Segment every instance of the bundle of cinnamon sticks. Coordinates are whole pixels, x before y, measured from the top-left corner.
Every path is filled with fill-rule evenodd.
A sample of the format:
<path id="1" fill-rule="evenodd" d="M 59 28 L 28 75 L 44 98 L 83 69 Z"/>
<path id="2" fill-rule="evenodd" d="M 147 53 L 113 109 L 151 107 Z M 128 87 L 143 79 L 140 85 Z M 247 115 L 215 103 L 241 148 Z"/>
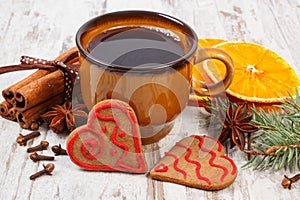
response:
<path id="1" fill-rule="evenodd" d="M 27 129 L 37 129 L 41 121 L 40 116 L 46 112 L 51 107 L 57 104 L 62 104 L 65 99 L 65 74 L 63 71 L 56 68 L 43 69 L 41 66 L 38 70 L 24 79 L 9 87 L 2 91 L 2 95 L 5 100 L 0 105 L 0 116 L 9 120 L 17 121 L 22 128 Z M 58 57 L 52 62 L 58 61 L 67 65 L 72 64 L 73 66 L 78 65 L 78 52 L 77 48 L 72 48 Z M 44 65 L 46 61 L 39 59 L 33 63 Z M 32 61 L 34 59 L 30 59 L 28 62 Z M 16 67 L 22 67 L 21 65 Z"/>

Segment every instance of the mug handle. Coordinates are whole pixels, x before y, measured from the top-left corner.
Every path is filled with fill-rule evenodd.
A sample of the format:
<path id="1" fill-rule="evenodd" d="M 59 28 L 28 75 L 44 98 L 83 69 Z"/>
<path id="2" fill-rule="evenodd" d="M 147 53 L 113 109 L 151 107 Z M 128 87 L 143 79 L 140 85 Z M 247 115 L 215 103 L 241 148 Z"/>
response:
<path id="1" fill-rule="evenodd" d="M 195 55 L 195 59 L 194 64 L 196 64 L 204 61 L 210 59 L 215 59 L 220 61 L 225 65 L 226 69 L 226 73 L 224 78 L 218 82 L 213 84 L 206 84 L 200 81 L 195 80 L 195 82 L 193 79 L 193 89 L 198 95 L 205 96 L 215 95 L 219 94 L 223 92 L 228 88 L 231 83 L 233 79 L 234 73 L 234 65 L 232 59 L 229 54 L 228 54 L 224 51 L 220 49 L 214 48 L 200 48 L 202 49 L 198 49 Z"/>

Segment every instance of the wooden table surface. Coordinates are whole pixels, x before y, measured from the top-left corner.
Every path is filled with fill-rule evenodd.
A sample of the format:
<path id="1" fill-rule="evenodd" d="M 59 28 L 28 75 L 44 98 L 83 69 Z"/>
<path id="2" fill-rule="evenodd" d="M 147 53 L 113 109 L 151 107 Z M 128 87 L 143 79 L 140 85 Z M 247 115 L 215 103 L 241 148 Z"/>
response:
<path id="1" fill-rule="evenodd" d="M 191 25 L 200 37 L 224 38 L 229 40 L 255 42 L 273 50 L 287 60 L 295 68 L 299 77 L 300 56 L 300 0 L 294 0 L 161 0 L 83 0 L 79 1 L 69 0 L 58 1 L 46 0 L 41 1 L 31 0 L 16 1 L 12 0 L 0 0 L 0 42 L 1 46 L 0 65 L 17 64 L 21 55 L 28 55 L 47 59 L 51 59 L 75 45 L 74 38 L 77 29 L 90 18 L 112 11 L 133 9 L 150 10 L 166 13 L 181 19 Z M 21 147 L 16 144 L 15 140 L 19 133 L 25 134 L 30 131 L 19 128 L 19 124 L 0 118 L 0 200 L 19 199 L 122 199 L 166 199 L 170 200 L 179 199 L 264 199 L 299 199 L 300 193 L 300 183 L 294 184 L 291 191 L 281 188 L 281 181 L 284 174 L 293 175 L 283 170 L 278 172 L 264 171 L 263 172 L 240 168 L 246 161 L 246 156 L 235 148 L 229 151 L 229 155 L 234 159 L 239 168 L 238 178 L 229 188 L 215 192 L 205 191 L 170 183 L 166 183 L 152 180 L 145 175 L 134 175 L 119 173 L 91 172 L 81 170 L 70 161 L 68 157 L 56 157 L 55 163 L 56 167 L 52 177 L 42 177 L 34 181 L 29 181 L 29 176 L 42 168 L 42 162 L 37 164 L 28 159 L 25 147 Z M 147 160 L 150 167 L 160 159 L 161 155 L 177 140 L 185 136 L 205 132 L 198 127 L 199 108 L 188 107 L 177 120 L 175 128 L 168 137 L 157 144 L 145 146 L 147 152 Z M 38 144 L 42 139 L 49 141 L 51 145 L 61 143 L 65 148 L 66 135 L 57 135 L 43 126 L 39 129 L 43 135 L 29 143 L 29 146 Z M 0 75 L 0 87 L 1 91 L 32 72 L 25 71 Z M 49 149 L 43 154 L 52 154 Z"/>

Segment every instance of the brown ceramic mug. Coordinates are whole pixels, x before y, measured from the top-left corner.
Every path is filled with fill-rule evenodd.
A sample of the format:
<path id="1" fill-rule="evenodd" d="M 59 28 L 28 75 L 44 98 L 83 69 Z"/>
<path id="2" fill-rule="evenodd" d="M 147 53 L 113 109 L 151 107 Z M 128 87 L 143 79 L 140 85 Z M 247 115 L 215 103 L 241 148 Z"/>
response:
<path id="1" fill-rule="evenodd" d="M 234 69 L 230 56 L 223 51 L 212 48 L 198 49 L 198 39 L 196 33 L 185 23 L 173 17 L 160 13 L 144 11 L 122 11 L 103 15 L 90 20 L 80 28 L 76 36 L 76 41 L 80 54 L 80 75 L 82 96 L 85 103 L 90 110 L 98 101 L 111 98 L 125 101 L 133 108 L 136 113 L 141 130 L 143 144 L 150 144 L 158 141 L 166 135 L 172 128 L 175 119 L 187 105 L 191 88 L 192 76 L 193 65 L 208 59 L 216 59 L 224 63 L 227 72 L 223 80 L 214 84 L 207 84 L 194 82 L 192 87 L 198 95 L 214 95 L 225 91 L 232 81 Z"/>

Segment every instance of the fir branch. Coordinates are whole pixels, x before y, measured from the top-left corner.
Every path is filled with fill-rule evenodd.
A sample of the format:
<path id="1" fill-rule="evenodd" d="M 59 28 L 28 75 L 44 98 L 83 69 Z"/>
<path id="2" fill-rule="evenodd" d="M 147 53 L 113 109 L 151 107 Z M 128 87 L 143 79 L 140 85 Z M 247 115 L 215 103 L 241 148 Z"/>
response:
<path id="1" fill-rule="evenodd" d="M 223 112 L 225 113 L 229 105 L 230 101 L 226 98 L 215 98 L 214 101 L 208 100 L 203 100 L 203 101 L 207 106 L 208 110 L 209 108 L 210 114 L 208 115 L 200 115 L 199 118 L 199 124 L 201 128 L 205 128 L 207 129 L 210 127 L 214 129 L 214 131 L 221 131 L 223 127 L 222 124 L 224 122 L 220 122 L 218 115 L 219 112 Z M 237 104 L 234 103 L 233 105 L 236 109 L 237 108 Z"/>
<path id="2" fill-rule="evenodd" d="M 258 110 L 253 104 L 252 113 L 253 115 L 252 122 L 258 126 L 260 130 L 252 134 L 251 135 L 251 141 L 248 141 L 248 146 L 252 148 L 244 151 L 252 155 L 252 158 L 242 167 L 253 167 L 253 169 L 262 170 L 270 169 L 279 170 L 286 166 L 291 171 L 300 170 L 300 97 L 298 89 L 296 89 L 296 95 L 294 98 L 289 92 L 289 98 L 284 100 L 281 105 L 278 106 L 282 112 L 271 111 L 267 113 L 263 109 Z M 212 114 L 206 118 L 206 127 L 217 126 L 216 130 L 222 131 L 222 125 L 218 122 L 217 117 L 218 112 L 225 112 L 229 104 L 229 99 L 214 98 L 214 102 L 206 102 Z M 213 122 L 216 124 L 209 124 Z M 235 103 L 234 106 L 238 106 Z"/>
<path id="3" fill-rule="evenodd" d="M 279 107 L 285 112 L 281 114 L 273 111 L 268 114 L 261 109 L 259 113 L 256 108 L 252 108 L 253 116 L 252 121 L 260 127 L 261 133 L 253 133 L 252 150 L 247 152 L 255 156 L 242 167 L 253 167 L 254 169 L 263 170 L 270 168 L 276 170 L 280 170 L 284 167 L 288 168 L 292 171 L 300 169 L 299 157 L 300 143 L 300 122 L 299 124 L 300 116 L 300 98 L 298 90 L 296 88 L 296 96 L 294 99 L 289 93 L 290 98 L 283 101 Z"/>

